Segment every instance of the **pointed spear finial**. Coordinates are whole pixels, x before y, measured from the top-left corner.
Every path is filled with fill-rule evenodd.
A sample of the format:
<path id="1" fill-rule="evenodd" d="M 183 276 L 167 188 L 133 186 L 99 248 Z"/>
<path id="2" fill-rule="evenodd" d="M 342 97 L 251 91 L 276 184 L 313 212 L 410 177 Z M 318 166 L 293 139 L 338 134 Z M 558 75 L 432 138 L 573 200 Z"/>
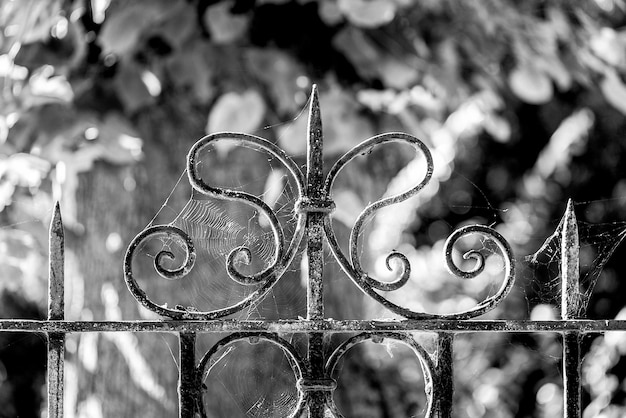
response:
<path id="1" fill-rule="evenodd" d="M 579 279 L 579 248 L 580 250 L 577 222 L 574 210 L 573 202 L 570 198 L 565 212 L 561 236 L 561 281 L 562 285 L 561 292 L 561 313 L 562 319 L 574 319 L 579 316 L 580 300 L 581 302 Z"/>
<path id="2" fill-rule="evenodd" d="M 64 238 L 64 231 L 59 202 L 56 202 L 51 221 L 49 233 L 49 283 L 48 306 L 48 315 L 49 319 L 64 319 L 64 249 L 65 245 Z"/>
<path id="3" fill-rule="evenodd" d="M 312 88 L 307 131 L 307 166 L 308 170 L 307 183 L 307 193 L 309 197 L 314 198 L 321 196 L 322 192 L 323 174 L 323 140 L 321 114 L 317 86 L 315 83 Z"/>

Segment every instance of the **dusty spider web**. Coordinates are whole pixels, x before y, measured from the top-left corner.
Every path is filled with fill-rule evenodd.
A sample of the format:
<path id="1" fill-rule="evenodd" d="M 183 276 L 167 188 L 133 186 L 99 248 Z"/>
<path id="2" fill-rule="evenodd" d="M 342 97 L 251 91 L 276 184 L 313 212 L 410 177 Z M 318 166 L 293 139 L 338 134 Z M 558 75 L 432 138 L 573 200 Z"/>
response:
<path id="1" fill-rule="evenodd" d="M 626 222 L 620 221 L 592 223 L 579 219 L 585 217 L 585 210 L 589 210 L 588 201 L 575 204 L 576 211 L 583 213 L 578 218 L 577 223 L 580 245 L 580 285 L 578 313 L 579 317 L 587 317 L 587 311 L 596 288 L 610 286 L 614 280 L 611 269 L 605 270 L 613 255 L 626 237 Z M 561 236 L 563 228 L 564 218 L 561 218 L 554 231 L 534 253 L 525 257 L 524 262 L 529 268 L 531 274 L 526 284 L 532 287 L 527 291 L 529 306 L 539 303 L 552 305 L 560 310 L 561 298 L 561 273 L 560 269 L 561 253 Z M 592 202 L 591 208 L 597 208 L 602 201 Z M 602 283 L 603 279 L 610 283 Z"/>

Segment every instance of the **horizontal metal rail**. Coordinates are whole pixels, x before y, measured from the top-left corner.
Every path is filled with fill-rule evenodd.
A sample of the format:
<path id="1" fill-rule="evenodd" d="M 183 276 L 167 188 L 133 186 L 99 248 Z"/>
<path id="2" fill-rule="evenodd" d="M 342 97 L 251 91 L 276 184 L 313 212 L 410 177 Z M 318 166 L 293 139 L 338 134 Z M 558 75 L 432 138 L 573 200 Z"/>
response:
<path id="1" fill-rule="evenodd" d="M 388 332 L 434 332 L 454 333 L 499 332 L 521 333 L 528 332 L 562 332 L 573 331 L 583 333 L 600 333 L 610 331 L 626 331 L 626 320 L 598 320 L 579 319 L 573 320 L 538 321 L 524 320 L 404 320 L 400 321 L 326 320 L 285 320 L 269 321 L 247 320 L 226 320 L 204 321 L 182 320 L 146 321 L 71 321 L 49 320 L 0 320 L 0 332 L 28 332 L 32 333 L 43 332 L 75 333 L 94 332 L 199 332 L 203 333 L 240 332 L 304 333 L 321 331 L 327 333 Z"/>

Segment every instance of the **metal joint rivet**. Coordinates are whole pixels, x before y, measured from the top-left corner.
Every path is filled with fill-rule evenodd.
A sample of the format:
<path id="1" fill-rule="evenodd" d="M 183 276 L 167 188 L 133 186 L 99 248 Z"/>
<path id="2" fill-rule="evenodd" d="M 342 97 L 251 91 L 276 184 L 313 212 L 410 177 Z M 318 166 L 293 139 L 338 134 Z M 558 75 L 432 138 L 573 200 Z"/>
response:
<path id="1" fill-rule="evenodd" d="M 336 206 L 333 200 L 327 199 L 314 199 L 305 197 L 298 200 L 295 205 L 295 211 L 298 213 L 309 213 L 313 212 L 322 213 L 331 213 L 335 210 Z"/>
<path id="2" fill-rule="evenodd" d="M 332 379 L 308 379 L 305 378 L 298 380 L 297 385 L 298 389 L 302 392 L 323 391 L 327 392 L 331 392 L 335 390 L 337 386 L 336 380 Z"/>

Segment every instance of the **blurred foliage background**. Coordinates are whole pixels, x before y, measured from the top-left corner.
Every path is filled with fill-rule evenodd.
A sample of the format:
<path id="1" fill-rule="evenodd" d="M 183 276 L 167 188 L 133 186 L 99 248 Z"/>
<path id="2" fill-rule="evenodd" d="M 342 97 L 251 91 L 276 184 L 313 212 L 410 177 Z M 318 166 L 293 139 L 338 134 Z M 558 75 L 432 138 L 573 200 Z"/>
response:
<path id="1" fill-rule="evenodd" d="M 421 138 L 431 149 L 436 163 L 432 184 L 418 196 L 375 217 L 362 241 L 364 258 L 379 277 L 390 274 L 378 267 L 392 248 L 405 252 L 413 264 L 413 274 L 404 291 L 389 298 L 413 309 L 444 313 L 471 304 L 492 289 L 502 272 L 495 256 L 486 280 L 465 283 L 445 273 L 440 250 L 446 237 L 462 223 L 494 224 L 513 246 L 520 271 L 514 293 L 486 318 L 553 318 L 558 310 L 558 243 L 553 239 L 568 197 L 574 200 L 583 242 L 581 259 L 587 315 L 592 318 L 621 318 L 625 290 L 622 240 L 626 224 L 625 121 L 626 105 L 626 4 L 621 0 L 568 1 L 310 0 L 156 1 L 104 0 L 6 0 L 0 3 L 0 272 L 0 315 L 6 318 L 43 318 L 46 305 L 47 226 L 54 201 L 60 200 L 68 236 L 66 318 L 75 320 L 151 318 L 129 295 L 122 280 L 121 259 L 126 245 L 161 208 L 171 216 L 190 193 L 176 187 L 190 145 L 205 133 L 226 130 L 256 133 L 277 143 L 302 164 L 307 101 L 312 82 L 319 84 L 328 164 L 357 143 L 379 132 L 404 131 Z M 86 334 L 68 339 L 66 417 L 176 416 L 175 338 L 168 336 Z M 455 413 L 459 417 L 539 417 L 560 415 L 559 339 L 555 336 L 491 334 L 457 339 Z M 420 411 L 418 374 L 407 372 L 408 353 L 366 347 L 346 361 L 336 400 L 347 417 L 405 417 Z M 2 417 L 35 417 L 44 409 L 45 343 L 42 338 L 3 333 L 0 337 L 0 400 Z M 413 185 L 418 167 L 401 147 L 377 151 L 356 166 L 334 190 L 343 237 L 365 203 Z M 585 417 L 618 417 L 626 415 L 626 338 L 619 333 L 586 338 L 583 369 Z M 334 318 L 389 317 L 330 266 L 328 270 L 327 315 Z M 267 196 L 266 178 L 276 171 L 262 158 L 245 157 L 226 146 L 214 164 L 219 179 L 235 178 L 243 184 L 262 178 L 257 194 Z M 268 391 L 246 407 L 215 403 L 241 390 L 225 376 L 207 391 L 211 416 L 282 416 L 276 404 L 257 401 L 279 396 Z M 304 315 L 301 297 L 280 296 L 280 285 L 271 297 L 291 316 Z M 240 385 L 249 359 L 231 371 Z M 263 369 L 250 378 L 264 386 Z"/>

